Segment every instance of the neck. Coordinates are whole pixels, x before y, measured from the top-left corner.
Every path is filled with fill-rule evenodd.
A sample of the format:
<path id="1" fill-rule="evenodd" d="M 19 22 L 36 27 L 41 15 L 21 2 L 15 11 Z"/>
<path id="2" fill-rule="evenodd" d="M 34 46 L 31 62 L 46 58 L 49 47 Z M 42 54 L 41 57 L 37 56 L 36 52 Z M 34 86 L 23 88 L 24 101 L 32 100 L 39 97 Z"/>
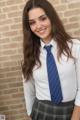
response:
<path id="1" fill-rule="evenodd" d="M 49 44 L 51 42 L 52 38 L 51 36 L 49 39 L 42 39 L 42 40 L 45 44 Z"/>

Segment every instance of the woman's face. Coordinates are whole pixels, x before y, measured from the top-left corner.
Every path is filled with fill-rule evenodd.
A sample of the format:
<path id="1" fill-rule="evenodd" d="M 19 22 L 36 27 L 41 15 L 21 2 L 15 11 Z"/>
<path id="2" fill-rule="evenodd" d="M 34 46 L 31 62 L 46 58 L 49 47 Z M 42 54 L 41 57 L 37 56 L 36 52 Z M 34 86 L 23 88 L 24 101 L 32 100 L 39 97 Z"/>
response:
<path id="1" fill-rule="evenodd" d="M 51 39 L 51 33 L 52 29 L 50 20 L 49 19 L 42 8 L 34 8 L 30 10 L 28 14 L 29 18 L 29 24 L 32 32 L 42 39 L 45 43 L 48 43 Z"/>

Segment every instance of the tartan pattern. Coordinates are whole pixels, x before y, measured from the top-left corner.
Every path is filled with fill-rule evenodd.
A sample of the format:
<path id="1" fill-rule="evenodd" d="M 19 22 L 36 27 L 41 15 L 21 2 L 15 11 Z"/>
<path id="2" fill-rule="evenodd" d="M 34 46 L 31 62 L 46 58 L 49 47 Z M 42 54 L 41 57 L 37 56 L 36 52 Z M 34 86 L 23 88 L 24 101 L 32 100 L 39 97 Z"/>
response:
<path id="1" fill-rule="evenodd" d="M 74 101 L 72 101 L 69 103 L 62 104 L 58 105 L 53 104 L 51 101 L 41 100 L 39 100 L 36 98 L 33 105 L 31 116 L 32 120 L 71 120 L 71 116 L 73 111 L 74 105 Z"/>

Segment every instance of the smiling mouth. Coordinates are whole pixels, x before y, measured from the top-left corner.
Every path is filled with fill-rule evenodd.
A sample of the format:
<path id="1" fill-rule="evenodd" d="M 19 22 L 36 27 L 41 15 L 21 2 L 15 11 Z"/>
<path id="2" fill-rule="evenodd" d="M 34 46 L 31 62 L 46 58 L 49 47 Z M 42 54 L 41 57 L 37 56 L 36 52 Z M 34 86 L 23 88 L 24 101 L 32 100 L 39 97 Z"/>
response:
<path id="1" fill-rule="evenodd" d="M 46 28 L 44 29 L 42 29 L 38 31 L 37 32 L 41 34 L 44 34 L 46 30 Z"/>

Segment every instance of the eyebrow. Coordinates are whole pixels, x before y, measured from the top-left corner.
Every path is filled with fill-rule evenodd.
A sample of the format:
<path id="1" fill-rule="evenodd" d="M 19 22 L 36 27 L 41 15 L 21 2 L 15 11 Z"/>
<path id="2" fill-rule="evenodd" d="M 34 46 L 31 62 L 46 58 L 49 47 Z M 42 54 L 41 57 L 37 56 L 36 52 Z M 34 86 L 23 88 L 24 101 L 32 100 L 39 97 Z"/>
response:
<path id="1" fill-rule="evenodd" d="M 42 14 L 44 15 L 40 15 L 38 18 L 40 18 L 46 16 L 46 14 Z M 29 22 L 34 20 L 37 19 L 37 18 L 33 18 L 35 19 L 29 19 Z"/>

